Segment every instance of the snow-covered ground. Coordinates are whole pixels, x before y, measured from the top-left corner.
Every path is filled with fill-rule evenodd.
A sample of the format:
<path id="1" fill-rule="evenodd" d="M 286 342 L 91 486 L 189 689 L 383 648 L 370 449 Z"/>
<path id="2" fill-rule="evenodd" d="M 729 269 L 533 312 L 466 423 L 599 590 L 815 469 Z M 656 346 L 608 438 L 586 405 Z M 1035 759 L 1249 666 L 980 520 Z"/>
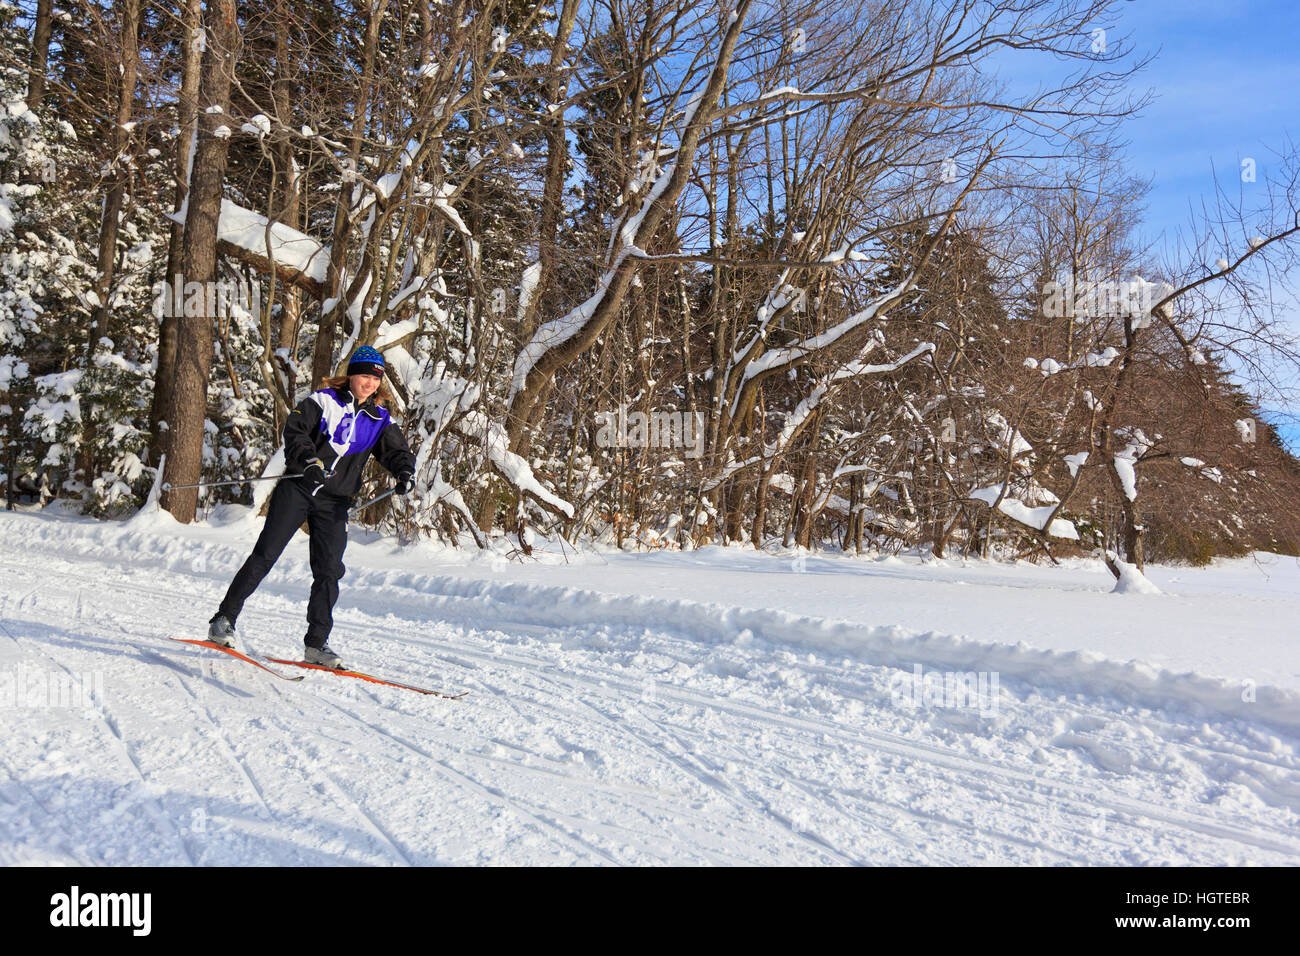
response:
<path id="1" fill-rule="evenodd" d="M 996 563 L 760 554 L 745 548 L 651 555 L 549 553 L 529 564 L 355 534 L 331 643 L 357 669 L 470 695 L 453 702 L 316 672 L 293 684 L 171 637 L 198 637 L 260 527 L 229 507 L 211 523 L 183 529 L 156 515 L 126 525 L 41 513 L 0 514 L 0 863 L 128 864 L 848 864 L 1292 864 L 1300 862 L 1300 565 L 1267 554 L 1206 569 L 1152 568 L 1160 594 L 1111 594 L 1111 576 L 1093 561 L 1056 568 Z M 299 535 L 240 617 L 245 649 L 263 656 L 298 656 L 309 580 L 305 538 Z"/>

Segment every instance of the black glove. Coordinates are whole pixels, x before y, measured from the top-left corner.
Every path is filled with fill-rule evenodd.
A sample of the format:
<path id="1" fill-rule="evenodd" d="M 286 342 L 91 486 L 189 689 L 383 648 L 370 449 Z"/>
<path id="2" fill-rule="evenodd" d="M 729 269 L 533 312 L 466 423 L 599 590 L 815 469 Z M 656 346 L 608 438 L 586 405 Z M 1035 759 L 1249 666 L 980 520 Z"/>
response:
<path id="1" fill-rule="evenodd" d="M 302 471 L 303 480 L 311 487 L 311 495 L 314 496 L 325 484 L 327 480 L 327 475 L 322 461 L 318 458 L 310 460 Z"/>
<path id="2" fill-rule="evenodd" d="M 396 480 L 395 493 L 400 496 L 404 496 L 410 493 L 414 489 L 415 485 L 413 474 L 408 471 L 404 471 L 396 476 Z"/>

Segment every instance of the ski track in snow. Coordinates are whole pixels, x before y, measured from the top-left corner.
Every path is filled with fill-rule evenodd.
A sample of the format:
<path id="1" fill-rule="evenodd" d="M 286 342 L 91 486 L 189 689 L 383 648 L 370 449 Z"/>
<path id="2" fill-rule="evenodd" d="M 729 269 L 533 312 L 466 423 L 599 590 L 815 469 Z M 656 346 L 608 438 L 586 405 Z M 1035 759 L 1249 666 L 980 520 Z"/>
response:
<path id="1" fill-rule="evenodd" d="M 391 866 L 446 864 L 1294 864 L 1300 861 L 1300 762 L 1290 730 L 1183 707 L 1147 707 L 1097 694 L 1004 677 L 996 716 L 965 709 L 899 706 L 890 694 L 898 668 L 740 635 L 731 643 L 672 631 L 654 620 L 557 626 L 528 623 L 528 607 L 393 587 L 344 586 L 332 642 L 350 664 L 383 677 L 470 695 L 454 702 L 314 672 L 292 685 L 206 649 L 172 643 L 168 638 L 201 636 L 233 569 L 204 562 L 204 543 L 193 542 L 194 567 L 114 564 L 77 548 L 82 526 L 69 524 L 67 541 L 40 540 L 0 554 L 0 671 L 46 681 L 99 675 L 104 695 L 91 706 L 41 706 L 18 696 L 3 713 L 8 745 L 0 760 L 0 864 L 357 864 Z M 239 630 L 259 657 L 297 655 L 308 585 L 272 573 L 242 615 Z"/>

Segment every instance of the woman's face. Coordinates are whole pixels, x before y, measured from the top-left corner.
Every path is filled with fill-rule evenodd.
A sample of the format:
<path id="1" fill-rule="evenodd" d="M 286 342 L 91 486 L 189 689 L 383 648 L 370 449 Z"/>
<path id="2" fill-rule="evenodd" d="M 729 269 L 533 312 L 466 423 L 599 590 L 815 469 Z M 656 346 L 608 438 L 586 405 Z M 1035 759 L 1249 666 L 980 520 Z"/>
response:
<path id="1" fill-rule="evenodd" d="M 379 387 L 381 380 L 380 376 L 369 374 L 357 374 L 349 376 L 349 387 L 353 394 L 361 402 L 365 402 Z"/>

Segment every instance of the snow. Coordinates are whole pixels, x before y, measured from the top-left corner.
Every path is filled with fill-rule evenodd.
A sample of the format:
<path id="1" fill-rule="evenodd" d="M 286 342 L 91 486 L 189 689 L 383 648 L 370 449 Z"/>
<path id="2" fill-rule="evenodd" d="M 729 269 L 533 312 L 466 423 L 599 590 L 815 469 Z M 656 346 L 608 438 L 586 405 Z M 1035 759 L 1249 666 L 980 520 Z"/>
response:
<path id="1" fill-rule="evenodd" d="M 757 310 L 759 329 L 743 346 L 738 346 L 733 353 L 732 364 L 738 364 L 743 358 L 763 336 L 772 317 L 787 304 L 793 301 L 798 291 L 793 287 L 786 282 L 792 271 L 787 267 L 782 272 L 775 285 L 769 290 L 762 303 Z"/>
<path id="2" fill-rule="evenodd" d="M 1121 353 L 1113 347 L 1107 347 L 1102 353 L 1088 353 L 1083 360 L 1083 365 L 1087 367 L 1105 367 L 1110 365 Z"/>
<path id="3" fill-rule="evenodd" d="M 16 221 L 13 206 L 13 201 L 38 195 L 41 188 L 35 184 L 28 184 L 6 183 L 0 182 L 0 235 L 11 233 Z M 6 127 L 0 124 L 0 138 L 7 134 Z"/>
<path id="4" fill-rule="evenodd" d="M 541 482 L 525 459 L 509 450 L 508 437 L 504 427 L 473 406 L 478 402 L 479 387 L 448 372 L 440 364 L 432 377 L 420 378 L 420 368 L 413 362 L 406 378 L 420 382 L 418 397 L 425 420 L 436 423 L 438 430 L 448 425 L 453 417 L 459 416 L 458 428 L 462 433 L 479 441 L 486 455 L 500 475 L 522 492 L 533 496 L 557 513 L 572 517 L 574 513 L 572 504 L 557 495 Z M 425 442 L 425 448 L 432 448 L 432 443 Z"/>
<path id="5" fill-rule="evenodd" d="M 375 183 L 376 190 L 382 198 L 387 199 L 391 196 L 401 181 L 402 176 L 402 172 L 390 172 L 378 178 Z"/>
<path id="6" fill-rule="evenodd" d="M 541 278 L 542 267 L 540 261 L 532 263 L 526 267 L 521 277 L 517 313 L 517 320 L 522 322 L 528 313 L 533 298 Z"/>
<path id="7" fill-rule="evenodd" d="M 743 378 L 749 380 L 771 369 L 793 361 L 809 353 L 830 347 L 863 324 L 885 314 L 907 290 L 911 279 L 905 279 L 895 287 L 876 298 L 866 308 L 842 321 L 825 332 L 788 346 L 772 349 L 746 365 Z M 772 315 L 788 300 L 783 289 L 774 301 L 771 294 L 759 310 L 760 328 L 755 337 L 761 338 Z M 741 349 L 737 350 L 732 362 L 737 362 L 752 348 L 752 339 Z M 737 391 L 737 402 L 741 393 Z"/>
<path id="8" fill-rule="evenodd" d="M 417 277 L 391 296 L 386 307 L 389 312 L 396 312 L 403 303 L 413 296 L 423 292 L 427 287 L 432 285 L 433 279 L 437 274 L 437 269 L 429 277 Z M 413 270 L 414 263 L 408 260 L 407 269 Z M 428 296 L 421 296 L 418 303 Z"/>
<path id="9" fill-rule="evenodd" d="M 456 209 L 449 203 L 449 198 L 455 194 L 455 188 L 449 183 L 443 183 L 440 187 L 437 194 L 433 197 L 433 205 L 442 212 L 458 232 L 465 236 L 470 236 L 471 233 Z"/>
<path id="10" fill-rule="evenodd" d="M 6 695 L 5 801 L 0 801 L 0 864 L 217 865 L 893 864 L 1274 865 L 1300 863 L 1300 653 L 1291 634 L 1300 603 L 1300 564 L 1264 554 L 1203 569 L 1147 568 L 1163 594 L 1112 594 L 1113 577 L 1095 560 L 1040 566 L 707 548 L 684 554 L 575 554 L 538 541 L 541 560 L 522 565 L 491 554 L 396 543 L 353 528 L 333 643 L 358 667 L 412 683 L 470 692 L 455 703 L 320 674 L 290 685 L 219 654 L 168 640 L 198 633 L 257 535 L 241 507 L 227 506 L 206 522 L 180 527 L 162 512 L 127 526 L 41 512 L 0 514 L 0 696 Z M 281 657 L 297 653 L 309 580 L 306 537 L 298 535 L 244 611 L 240 632 L 255 651 Z M 979 698 L 954 700 L 954 674 Z"/>
<path id="11" fill-rule="evenodd" d="M 495 422 L 490 421 L 480 412 L 469 412 L 465 419 L 467 429 L 474 429 L 483 442 L 483 448 L 496 469 L 514 486 L 533 495 L 567 517 L 572 517 L 574 513 L 572 504 L 559 497 L 539 481 L 525 459 L 509 450 L 509 443 L 505 429 Z"/>
<path id="12" fill-rule="evenodd" d="M 259 113 L 252 117 L 249 122 L 245 123 L 241 126 L 241 132 L 245 132 L 255 136 L 261 139 L 270 134 L 272 127 L 270 119 L 264 114 Z"/>
<path id="13" fill-rule="evenodd" d="M 29 371 L 28 363 L 11 354 L 0 355 L 0 392 L 8 392 L 14 380 L 27 378 Z"/>
<path id="14" fill-rule="evenodd" d="M 545 323 L 538 328 L 531 339 L 520 351 L 515 360 L 509 396 L 510 400 L 525 387 L 528 376 L 538 361 L 548 352 L 578 334 L 589 321 L 604 298 L 607 290 L 624 258 L 631 252 L 631 247 L 624 247 L 615 261 L 604 273 L 599 281 L 598 289 L 593 295 L 563 316 Z"/>
<path id="15" fill-rule="evenodd" d="M 1136 464 L 1153 446 L 1153 442 L 1139 429 L 1128 430 L 1128 444 L 1115 455 L 1113 459 L 1115 472 L 1129 501 L 1135 501 L 1138 495 L 1137 487 Z"/>
<path id="16" fill-rule="evenodd" d="M 1077 540 L 1079 536 L 1073 523 L 1061 518 L 1053 519 L 1048 527 L 1048 518 L 1055 509 L 1055 504 L 1034 508 L 1030 508 L 1020 501 L 1004 495 L 997 505 L 1000 512 L 1027 526 L 1043 531 L 1046 527 L 1046 533 L 1054 537 L 1070 540 Z M 969 497 L 983 501 L 992 507 L 1004 488 L 999 485 L 971 490 Z"/>
<path id="17" fill-rule="evenodd" d="M 418 316 L 414 316 L 397 322 L 385 321 L 382 328 L 378 332 L 372 347 L 382 351 L 419 331 L 420 321 Z"/>
<path id="18" fill-rule="evenodd" d="M 327 249 L 314 239 L 283 223 L 277 222 L 271 224 L 270 246 L 268 250 L 266 231 L 268 221 L 267 217 L 239 206 L 227 199 L 222 199 L 219 223 L 219 239 L 304 274 L 322 286 L 327 280 L 329 254 Z"/>
<path id="19" fill-rule="evenodd" d="M 1129 501 L 1135 501 L 1137 497 L 1135 465 L 1135 459 L 1125 454 L 1117 454 L 1114 458 L 1114 468 L 1123 488 L 1125 494 Z"/>
<path id="20" fill-rule="evenodd" d="M 830 253 L 820 261 L 827 264 L 837 264 L 847 261 L 868 261 L 869 257 L 864 253 L 851 249 L 851 244 L 847 243 L 834 252 Z"/>
<path id="21" fill-rule="evenodd" d="M 999 412 L 987 412 L 985 416 L 985 421 L 990 427 L 990 433 L 999 449 L 1005 451 L 1009 450 L 1013 461 L 1033 453 L 1033 447 L 1018 430 L 1013 428 Z"/>
<path id="22" fill-rule="evenodd" d="M 621 246 L 620 258 L 624 251 L 636 248 L 636 241 L 642 223 L 645 217 L 670 184 L 676 168 L 676 163 L 670 163 L 662 168 L 637 212 L 629 217 L 618 229 L 617 238 Z"/>
<path id="23" fill-rule="evenodd" d="M 1160 591 L 1135 565 L 1118 559 L 1112 555 L 1112 560 L 1119 570 L 1120 576 L 1113 589 L 1113 593 L 1130 594 L 1160 595 Z"/>
<path id="24" fill-rule="evenodd" d="M 825 491 L 819 491 L 815 498 L 814 504 L 819 510 L 825 508 L 843 515 L 848 515 L 851 509 L 848 500 L 842 497 Z M 774 473 L 769 480 L 770 486 L 788 495 L 794 496 L 796 488 L 795 478 L 787 473 Z M 874 517 L 874 513 L 867 509 L 869 517 Z"/>

